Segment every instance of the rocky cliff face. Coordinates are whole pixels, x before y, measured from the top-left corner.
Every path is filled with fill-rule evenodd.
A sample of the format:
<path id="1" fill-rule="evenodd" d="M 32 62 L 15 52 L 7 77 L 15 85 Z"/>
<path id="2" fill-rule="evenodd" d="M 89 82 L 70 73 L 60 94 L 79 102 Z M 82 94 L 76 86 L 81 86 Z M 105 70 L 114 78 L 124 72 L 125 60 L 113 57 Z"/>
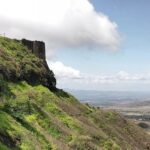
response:
<path id="1" fill-rule="evenodd" d="M 32 53 L 39 58 L 42 59 L 44 67 L 45 67 L 46 71 L 46 73 L 44 77 L 44 78 L 48 79 L 45 81 L 43 79 L 43 85 L 53 90 L 56 90 L 56 78 L 55 80 L 54 75 L 52 71 L 50 70 L 46 60 L 45 45 L 45 43 L 41 41 L 34 41 L 23 39 L 22 38 L 21 43 L 29 49 L 27 50 L 31 50 Z M 54 82 L 51 82 L 52 81 Z"/>
<path id="2" fill-rule="evenodd" d="M 33 53 L 38 57 L 41 59 L 44 59 L 42 60 L 46 61 L 45 46 L 45 43 L 41 41 L 29 41 L 31 40 L 22 39 L 21 41 L 23 45 L 25 45 L 28 49 L 32 51 L 32 53 Z"/>

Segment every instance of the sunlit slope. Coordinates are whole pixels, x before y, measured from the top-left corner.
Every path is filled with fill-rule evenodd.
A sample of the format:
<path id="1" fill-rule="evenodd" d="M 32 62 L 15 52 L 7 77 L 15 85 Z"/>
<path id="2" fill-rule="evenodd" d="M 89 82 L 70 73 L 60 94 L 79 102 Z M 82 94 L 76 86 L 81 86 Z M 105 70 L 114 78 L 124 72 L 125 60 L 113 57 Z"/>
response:
<path id="1" fill-rule="evenodd" d="M 20 149 L 63 149 L 87 149 L 91 150 L 98 149 L 108 149 L 112 150 L 122 149 L 145 150 L 150 138 L 144 132 L 144 131 L 127 121 L 119 115 L 113 112 L 105 112 L 97 108 L 91 108 L 90 106 L 81 104 L 73 97 L 62 92 L 57 93 L 53 93 L 46 88 L 40 85 L 35 86 L 31 86 L 24 82 L 18 83 L 9 83 L 6 87 L 10 90 L 6 95 L 2 95 L 1 101 L 0 114 L 0 137 L 1 145 L 7 146 L 7 149 Z"/>

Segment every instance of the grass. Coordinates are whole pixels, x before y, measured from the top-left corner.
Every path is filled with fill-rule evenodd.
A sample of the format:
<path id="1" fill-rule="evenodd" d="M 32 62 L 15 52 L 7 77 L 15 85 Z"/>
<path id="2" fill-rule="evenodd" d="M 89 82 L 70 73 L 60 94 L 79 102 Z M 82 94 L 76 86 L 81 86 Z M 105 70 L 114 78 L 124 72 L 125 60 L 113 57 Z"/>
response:
<path id="1" fill-rule="evenodd" d="M 10 150 L 10 149 L 0 142 L 0 149 L 3 150 Z"/>
<path id="2" fill-rule="evenodd" d="M 106 140 L 105 139 L 102 143 L 102 144 L 104 148 L 104 150 L 121 150 L 121 148 L 115 143 L 110 139 Z"/>
<path id="3" fill-rule="evenodd" d="M 127 123 L 123 124 L 124 131 L 119 125 L 119 123 L 124 121 L 116 113 L 112 112 L 106 112 L 86 105 L 82 105 L 70 96 L 70 101 L 68 97 L 64 98 L 48 90 L 47 88 L 40 85 L 32 86 L 24 82 L 16 83 L 9 83 L 8 86 L 13 97 L 8 95 L 7 100 L 4 95 L 0 98 L 5 99 L 2 103 L 1 101 L 0 115 L 0 119 L 2 122 L 0 125 L 0 130 L 8 136 L 8 140 L 11 136 L 12 142 L 17 136 L 21 140 L 14 146 L 17 148 L 26 149 L 30 147 L 34 149 L 36 145 L 32 143 L 34 143 L 43 149 L 59 149 L 61 144 L 66 146 L 70 145 L 70 148 L 79 149 L 88 149 L 88 147 L 92 148 L 97 149 L 97 147 L 102 147 L 106 150 L 119 150 L 122 145 L 125 148 L 129 147 L 128 142 L 128 138 L 132 139 L 131 138 L 131 134 L 135 131 L 134 126 Z M 28 134 L 21 134 L 26 133 Z M 79 118 L 82 117 L 82 119 Z"/>
<path id="4" fill-rule="evenodd" d="M 33 132 L 30 131 L 25 128 L 23 124 L 22 126 L 19 122 L 18 124 L 14 118 L 13 118 L 8 114 L 1 111 L 0 112 L 0 118 L 1 122 L 0 127 L 0 135 L 4 135 L 2 137 L 4 138 L 3 141 L 1 137 L 1 142 L 7 146 L 7 148 L 14 149 L 20 149 L 20 148 L 24 150 L 29 149 L 34 149 L 35 145 L 33 144 L 37 144 L 37 146 L 45 148 L 49 146 L 47 146 L 47 141 L 41 137 L 36 134 L 36 137 L 34 138 Z M 5 139 L 4 137 L 5 134 Z"/>

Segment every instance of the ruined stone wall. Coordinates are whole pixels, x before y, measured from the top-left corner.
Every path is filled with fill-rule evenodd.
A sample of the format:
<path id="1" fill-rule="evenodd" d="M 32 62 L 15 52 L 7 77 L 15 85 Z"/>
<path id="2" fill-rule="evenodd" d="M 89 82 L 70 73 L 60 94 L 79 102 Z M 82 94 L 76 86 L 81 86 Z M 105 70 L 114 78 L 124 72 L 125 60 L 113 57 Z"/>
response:
<path id="1" fill-rule="evenodd" d="M 27 47 L 30 51 L 31 49 L 31 52 L 41 59 L 43 59 L 43 64 L 46 70 L 46 73 L 44 73 L 43 78 L 42 76 L 40 83 L 41 81 L 41 84 L 47 87 L 51 90 L 55 91 L 57 90 L 56 85 L 56 81 L 53 71 L 49 69 L 49 67 L 46 60 L 45 47 L 45 43 L 41 41 L 32 41 L 24 39 L 21 40 L 21 41 L 23 45 Z M 33 80 L 33 76 L 31 73 L 31 79 L 28 80 L 31 81 Z M 34 82 L 36 78 L 34 76 Z"/>
<path id="2" fill-rule="evenodd" d="M 45 43 L 41 41 L 32 41 L 24 39 L 21 40 L 21 41 L 23 45 L 24 45 L 29 49 L 33 52 L 31 53 L 33 53 L 38 57 L 44 60 L 45 62 L 46 60 L 45 47 Z"/>

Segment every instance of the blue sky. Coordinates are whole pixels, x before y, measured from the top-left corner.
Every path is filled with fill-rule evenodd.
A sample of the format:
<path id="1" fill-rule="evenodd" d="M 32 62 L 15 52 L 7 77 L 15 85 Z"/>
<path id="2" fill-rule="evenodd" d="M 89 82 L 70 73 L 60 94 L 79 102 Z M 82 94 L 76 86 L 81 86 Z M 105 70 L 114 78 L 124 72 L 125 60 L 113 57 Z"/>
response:
<path id="1" fill-rule="evenodd" d="M 150 0 L 71 0 L 27 0 L 12 0 L 14 1 L 6 0 L 0 0 L 1 4 L 0 9 L 0 18 L 1 22 L 0 27 L 0 34 L 5 32 L 6 36 L 14 38 L 25 38 L 33 40 L 43 40 L 46 44 L 47 61 L 50 67 L 54 72 L 58 82 L 57 86 L 61 88 L 79 89 L 86 90 L 150 90 L 150 8 L 149 10 Z M 27 7 L 29 11 L 25 11 Z"/>
<path id="2" fill-rule="evenodd" d="M 120 62 L 121 66 L 116 64 L 117 65 L 111 66 L 113 67 L 118 66 L 118 69 L 122 69 L 121 68 L 134 73 L 135 72 L 139 73 L 142 72 L 149 72 L 150 68 L 150 45 L 149 41 L 150 37 L 150 8 L 149 10 L 150 1 L 146 0 L 131 0 L 133 1 L 127 0 L 126 1 L 120 0 L 94 0 L 92 1 L 94 6 L 97 11 L 101 11 L 106 14 L 113 20 L 117 22 L 119 30 L 123 39 L 122 44 L 120 51 L 122 51 L 122 56 L 119 57 L 123 59 L 118 59 L 118 63 Z M 109 56 L 107 56 L 111 58 L 113 57 Z"/>
<path id="3" fill-rule="evenodd" d="M 129 1 L 131 0 L 122 1 L 124 0 L 91 0 L 96 10 L 102 12 L 108 16 L 111 20 L 116 22 L 118 26 L 119 31 L 121 35 L 122 40 L 120 48 L 116 52 L 102 51 L 87 52 L 75 51 L 66 51 L 66 50 L 59 52 L 57 56 L 59 60 L 62 60 L 65 64 L 70 65 L 74 67 L 89 73 L 90 71 L 97 73 L 101 72 L 108 73 L 116 72 L 120 70 L 124 70 L 128 71 L 132 73 L 141 73 L 141 72 L 145 73 L 150 71 L 150 41 L 149 43 L 150 37 L 150 11 L 149 7 L 150 5 L 150 1 L 146 0 L 138 0 L 140 1 L 135 0 Z M 99 68 L 98 70 L 95 68 Z"/>
<path id="4" fill-rule="evenodd" d="M 66 53 L 66 50 L 58 51 L 56 59 L 62 61 L 66 65 L 71 66 L 85 73 L 89 74 L 93 74 L 97 75 L 102 73 L 103 74 L 110 75 L 115 74 L 122 70 L 131 74 L 141 74 L 147 76 L 150 72 L 150 41 L 149 43 L 150 37 L 150 11 L 149 7 L 150 5 L 150 1 L 146 0 L 138 0 L 140 1 L 135 0 L 129 1 L 131 0 L 122 1 L 124 0 L 92 0 L 91 2 L 94 6 L 94 7 L 97 12 L 101 12 L 108 16 L 110 20 L 116 22 L 118 26 L 118 30 L 121 36 L 121 44 L 117 51 L 113 52 L 109 51 L 103 51 L 103 48 L 95 50 L 87 51 L 75 50 L 77 51 L 69 50 Z M 147 82 L 146 84 L 142 82 L 138 83 L 133 82 L 129 81 L 128 85 L 123 83 L 119 83 L 115 89 L 115 90 L 119 89 L 126 90 L 141 90 L 141 88 L 148 91 L 149 85 Z M 115 87 L 112 85 L 105 85 L 104 90 L 110 90 Z M 100 87 L 100 90 L 103 90 L 103 88 Z"/>

